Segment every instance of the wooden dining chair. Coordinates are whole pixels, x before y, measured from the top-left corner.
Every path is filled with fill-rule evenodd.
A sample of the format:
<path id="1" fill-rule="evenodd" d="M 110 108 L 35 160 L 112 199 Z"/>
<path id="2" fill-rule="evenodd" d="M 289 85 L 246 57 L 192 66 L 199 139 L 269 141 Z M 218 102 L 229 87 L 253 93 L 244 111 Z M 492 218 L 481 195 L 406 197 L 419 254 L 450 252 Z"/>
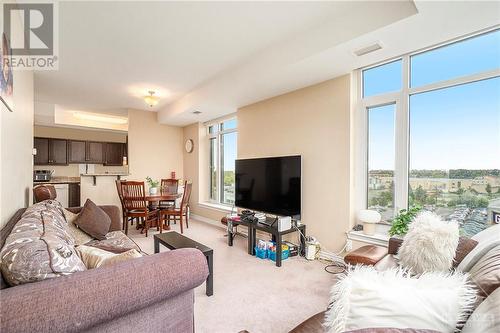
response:
<path id="1" fill-rule="evenodd" d="M 134 218 L 128 218 L 126 213 L 126 209 L 124 204 L 122 192 L 121 185 L 122 180 L 116 180 L 115 182 L 117 190 L 118 195 L 122 209 L 122 222 L 123 220 L 122 226 L 122 230 L 125 230 L 126 235 L 128 232 L 128 225 L 126 225 L 130 222 L 132 226 L 133 224 Z"/>
<path id="2" fill-rule="evenodd" d="M 186 222 L 186 226 L 188 229 L 189 219 L 188 209 L 192 187 L 192 183 L 185 181 L 184 191 L 179 209 L 174 206 L 165 209 L 161 209 L 159 214 L 160 224 L 160 232 L 162 232 L 163 224 L 166 221 L 169 226 L 171 218 L 175 219 L 179 218 L 180 226 L 181 233 L 183 233 L 183 218 Z"/>
<path id="3" fill-rule="evenodd" d="M 145 189 L 144 182 L 130 181 L 121 181 L 121 188 L 126 214 L 126 218 L 137 218 L 143 220 L 143 226 L 141 232 L 142 234 L 145 229 L 146 238 L 148 235 L 148 231 L 154 222 L 159 230 L 160 227 L 158 209 L 149 209 L 145 197 Z M 126 223 L 125 230 L 126 234 L 128 231 L 128 223 Z"/>
<path id="4" fill-rule="evenodd" d="M 170 193 L 174 194 L 178 194 L 178 188 L 179 180 L 177 179 L 161 179 L 161 184 L 160 191 Z M 175 206 L 175 200 L 171 201 L 160 201 L 159 204 L 159 208 L 162 209 L 166 209 L 172 206 Z"/>

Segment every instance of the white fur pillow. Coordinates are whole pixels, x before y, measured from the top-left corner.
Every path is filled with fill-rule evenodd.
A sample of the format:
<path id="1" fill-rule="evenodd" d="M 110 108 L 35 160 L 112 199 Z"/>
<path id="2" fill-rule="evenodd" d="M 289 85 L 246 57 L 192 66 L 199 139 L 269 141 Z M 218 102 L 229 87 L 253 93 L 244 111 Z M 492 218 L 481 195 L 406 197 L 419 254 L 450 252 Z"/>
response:
<path id="1" fill-rule="evenodd" d="M 399 259 L 402 266 L 412 271 L 412 273 L 417 274 L 436 271 L 445 272 L 450 270 L 452 266 L 459 240 L 459 229 L 457 223 L 444 221 L 437 215 L 431 212 L 421 212 L 410 225 L 408 231 L 398 252 Z"/>
<path id="2" fill-rule="evenodd" d="M 337 333 L 366 328 L 380 328 L 384 327 L 399 328 L 427 329 L 442 332 L 454 332 L 458 322 L 464 322 L 468 313 L 473 308 L 476 297 L 476 293 L 472 285 L 468 283 L 467 275 L 459 272 L 453 273 L 432 272 L 423 274 L 418 278 L 410 276 L 409 272 L 403 269 L 395 269 L 379 272 L 372 266 L 365 266 L 357 265 L 349 274 L 334 285 L 331 291 L 331 300 L 330 307 L 325 316 L 325 325 L 329 333 Z"/>

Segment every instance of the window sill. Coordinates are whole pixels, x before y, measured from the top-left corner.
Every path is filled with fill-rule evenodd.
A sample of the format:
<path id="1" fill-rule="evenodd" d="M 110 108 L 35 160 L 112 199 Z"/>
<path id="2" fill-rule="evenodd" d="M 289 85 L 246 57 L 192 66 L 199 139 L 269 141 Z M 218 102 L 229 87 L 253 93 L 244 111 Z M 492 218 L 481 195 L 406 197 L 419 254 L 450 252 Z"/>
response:
<path id="1" fill-rule="evenodd" d="M 218 203 L 206 202 L 201 202 L 197 204 L 201 207 L 214 210 L 231 213 L 233 209 L 232 210 L 232 206 L 230 206 Z"/>
<path id="2" fill-rule="evenodd" d="M 347 238 L 350 240 L 357 241 L 365 243 L 387 247 L 388 246 L 389 238 L 390 238 L 388 234 L 384 233 L 378 232 L 373 235 L 367 235 L 362 232 L 364 231 L 349 231 L 347 234 Z"/>

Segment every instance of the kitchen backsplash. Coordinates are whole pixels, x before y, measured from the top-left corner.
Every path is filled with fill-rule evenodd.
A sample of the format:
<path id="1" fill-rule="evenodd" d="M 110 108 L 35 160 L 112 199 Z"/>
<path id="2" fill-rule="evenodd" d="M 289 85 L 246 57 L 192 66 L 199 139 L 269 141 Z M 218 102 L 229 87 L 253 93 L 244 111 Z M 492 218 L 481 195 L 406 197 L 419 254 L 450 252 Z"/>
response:
<path id="1" fill-rule="evenodd" d="M 70 164 L 66 166 L 56 166 L 52 165 L 40 166 L 34 166 L 34 170 L 54 170 L 53 177 L 76 177 L 80 176 L 79 164 Z M 91 172 L 90 166 L 94 166 L 93 172 L 98 173 L 102 173 L 106 172 L 113 173 L 128 173 L 128 166 L 105 166 L 101 164 L 96 164 L 90 165 L 89 163 L 89 172 Z M 82 170 L 85 170 L 84 163 Z"/>

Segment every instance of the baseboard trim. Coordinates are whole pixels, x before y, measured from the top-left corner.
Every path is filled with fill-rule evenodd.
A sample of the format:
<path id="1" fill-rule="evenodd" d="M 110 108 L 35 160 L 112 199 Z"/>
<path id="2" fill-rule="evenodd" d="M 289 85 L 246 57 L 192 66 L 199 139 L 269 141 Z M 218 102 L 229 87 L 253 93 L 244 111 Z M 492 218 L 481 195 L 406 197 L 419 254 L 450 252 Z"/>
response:
<path id="1" fill-rule="evenodd" d="M 204 216 L 193 214 L 191 212 L 190 217 L 190 218 L 215 226 L 222 229 L 226 230 L 226 227 L 219 221 L 218 221 L 204 217 Z"/>

